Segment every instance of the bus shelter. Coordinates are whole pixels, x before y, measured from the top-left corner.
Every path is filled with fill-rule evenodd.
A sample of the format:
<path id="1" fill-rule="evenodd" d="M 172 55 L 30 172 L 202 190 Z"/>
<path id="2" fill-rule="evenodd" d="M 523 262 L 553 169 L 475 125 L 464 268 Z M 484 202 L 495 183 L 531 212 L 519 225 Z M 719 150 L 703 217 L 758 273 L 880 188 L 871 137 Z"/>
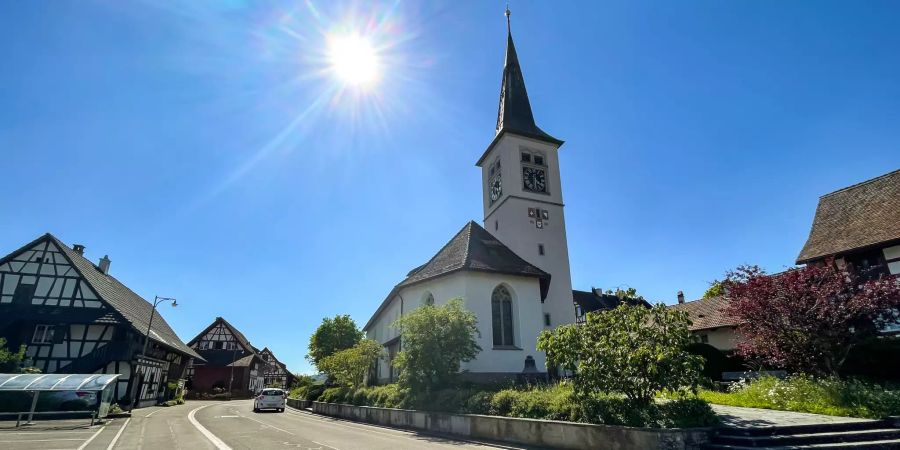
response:
<path id="1" fill-rule="evenodd" d="M 59 415 L 90 414 L 93 421 L 107 416 L 114 395 L 114 383 L 121 374 L 0 374 L 0 415 L 17 415 L 17 427 L 26 414 L 30 424 L 34 415 Z"/>

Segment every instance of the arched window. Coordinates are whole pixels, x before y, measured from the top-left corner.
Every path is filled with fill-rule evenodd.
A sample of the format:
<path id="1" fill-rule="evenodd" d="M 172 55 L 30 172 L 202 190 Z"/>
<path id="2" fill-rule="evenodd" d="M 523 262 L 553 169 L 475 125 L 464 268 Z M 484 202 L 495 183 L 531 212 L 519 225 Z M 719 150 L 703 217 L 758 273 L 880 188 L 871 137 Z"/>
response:
<path id="1" fill-rule="evenodd" d="M 427 293 L 423 296 L 423 299 L 422 304 L 424 305 L 433 306 L 435 302 L 433 294 L 429 292 L 425 292 Z"/>
<path id="2" fill-rule="evenodd" d="M 492 316 L 493 346 L 513 346 L 514 344 L 512 297 L 508 289 L 505 286 L 501 285 L 494 289 L 491 300 L 492 306 Z"/>

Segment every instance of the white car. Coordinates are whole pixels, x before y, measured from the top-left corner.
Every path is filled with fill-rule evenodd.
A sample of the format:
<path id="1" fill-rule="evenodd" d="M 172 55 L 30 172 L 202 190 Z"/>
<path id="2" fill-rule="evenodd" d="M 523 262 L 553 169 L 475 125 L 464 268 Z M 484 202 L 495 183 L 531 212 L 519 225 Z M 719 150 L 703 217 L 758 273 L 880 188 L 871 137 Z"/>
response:
<path id="1" fill-rule="evenodd" d="M 259 392 L 261 393 L 254 398 L 254 404 L 253 411 L 258 412 L 263 409 L 274 409 L 279 412 L 283 412 L 285 408 L 285 402 L 286 394 L 283 389 L 267 388 Z"/>

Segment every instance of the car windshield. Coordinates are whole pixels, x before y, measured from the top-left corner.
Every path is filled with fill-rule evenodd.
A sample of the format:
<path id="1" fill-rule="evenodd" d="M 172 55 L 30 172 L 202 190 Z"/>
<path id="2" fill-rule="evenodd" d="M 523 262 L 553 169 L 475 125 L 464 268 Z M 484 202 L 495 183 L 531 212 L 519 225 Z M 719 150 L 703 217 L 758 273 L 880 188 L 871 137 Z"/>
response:
<path id="1" fill-rule="evenodd" d="M 270 389 L 268 390 L 264 390 L 261 395 L 270 396 L 283 396 L 283 391 L 279 390 Z"/>

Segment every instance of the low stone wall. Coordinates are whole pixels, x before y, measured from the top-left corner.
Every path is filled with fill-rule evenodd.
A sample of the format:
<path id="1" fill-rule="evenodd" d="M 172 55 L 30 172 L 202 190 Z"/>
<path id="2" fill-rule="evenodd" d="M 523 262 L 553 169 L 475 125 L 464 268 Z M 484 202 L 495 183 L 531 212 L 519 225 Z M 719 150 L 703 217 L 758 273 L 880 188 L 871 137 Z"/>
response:
<path id="1" fill-rule="evenodd" d="M 603 449 L 616 450 L 651 449 L 674 450 L 699 449 L 709 441 L 711 430 L 707 428 L 685 429 L 659 429 L 587 424 L 559 421 L 513 418 L 494 416 L 440 413 L 316 402 L 312 402 L 312 409 L 314 413 L 381 425 L 436 433 L 457 435 L 468 438 L 489 440 L 563 449 Z"/>
<path id="2" fill-rule="evenodd" d="M 293 408 L 298 409 L 305 409 L 310 406 L 310 402 L 307 400 L 288 398 L 286 400 L 286 405 Z"/>

